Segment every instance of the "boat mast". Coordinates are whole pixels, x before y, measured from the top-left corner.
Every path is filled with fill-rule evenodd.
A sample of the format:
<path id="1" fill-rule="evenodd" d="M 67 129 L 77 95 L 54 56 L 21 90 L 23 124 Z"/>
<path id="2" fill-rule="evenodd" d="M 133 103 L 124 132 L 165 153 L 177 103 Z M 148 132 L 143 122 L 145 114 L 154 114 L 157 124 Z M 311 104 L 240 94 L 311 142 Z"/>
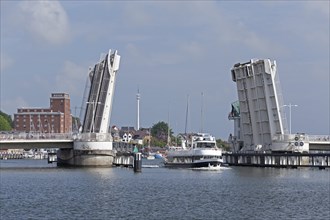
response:
<path id="1" fill-rule="evenodd" d="M 200 133 L 203 133 L 203 92 L 201 92 L 201 126 Z"/>
<path id="2" fill-rule="evenodd" d="M 188 120 L 188 116 L 189 102 L 189 96 L 188 94 L 187 99 L 186 114 L 185 129 L 185 134 L 187 134 L 187 128 Z"/>
<path id="3" fill-rule="evenodd" d="M 138 89 L 136 96 L 137 104 L 137 121 L 136 123 L 137 131 L 140 130 L 140 104 L 139 106 L 140 101 L 140 97 L 139 86 Z"/>
<path id="4" fill-rule="evenodd" d="M 168 122 L 167 137 L 167 145 L 170 146 L 171 139 L 170 136 L 170 123 L 169 110 L 168 113 Z"/>

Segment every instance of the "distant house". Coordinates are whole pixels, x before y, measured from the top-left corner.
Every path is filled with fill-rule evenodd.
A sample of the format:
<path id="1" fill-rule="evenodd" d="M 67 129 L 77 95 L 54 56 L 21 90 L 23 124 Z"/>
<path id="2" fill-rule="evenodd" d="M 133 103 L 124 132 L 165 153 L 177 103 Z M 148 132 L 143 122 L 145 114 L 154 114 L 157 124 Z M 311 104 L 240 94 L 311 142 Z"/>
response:
<path id="1" fill-rule="evenodd" d="M 111 127 L 111 133 L 113 137 L 114 141 L 134 142 L 138 144 L 142 145 L 146 138 L 149 140 L 150 134 L 150 128 L 140 128 L 139 130 L 135 130 L 135 128 L 131 126 L 124 126 L 119 129 L 118 127 L 114 125 L 114 126 Z"/>

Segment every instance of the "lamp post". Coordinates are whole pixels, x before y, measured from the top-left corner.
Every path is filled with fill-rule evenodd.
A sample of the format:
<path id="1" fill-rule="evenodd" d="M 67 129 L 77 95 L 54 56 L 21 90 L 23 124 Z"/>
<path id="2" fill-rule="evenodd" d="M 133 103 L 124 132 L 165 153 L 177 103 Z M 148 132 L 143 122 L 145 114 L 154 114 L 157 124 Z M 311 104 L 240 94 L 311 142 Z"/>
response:
<path id="1" fill-rule="evenodd" d="M 294 107 L 298 107 L 298 105 L 294 105 L 290 103 L 288 105 L 284 105 L 284 107 L 289 107 L 289 117 L 290 117 L 289 121 L 289 125 L 290 133 L 291 135 L 291 120 L 292 122 L 291 115 L 291 108 Z"/>
<path id="2" fill-rule="evenodd" d="M 101 104 L 101 102 L 95 102 L 94 100 L 91 102 L 85 102 L 88 104 L 92 104 L 93 108 L 93 112 L 91 125 L 90 132 L 91 134 L 91 132 L 94 133 L 94 120 L 95 114 L 96 104 Z"/>
<path id="3" fill-rule="evenodd" d="M 77 117 L 76 113 L 77 109 L 80 109 L 81 112 L 82 107 L 79 107 L 75 106 L 74 119 L 75 132 L 78 132 L 79 130 L 77 121 Z M 81 124 L 80 119 L 79 117 L 79 124 Z"/>

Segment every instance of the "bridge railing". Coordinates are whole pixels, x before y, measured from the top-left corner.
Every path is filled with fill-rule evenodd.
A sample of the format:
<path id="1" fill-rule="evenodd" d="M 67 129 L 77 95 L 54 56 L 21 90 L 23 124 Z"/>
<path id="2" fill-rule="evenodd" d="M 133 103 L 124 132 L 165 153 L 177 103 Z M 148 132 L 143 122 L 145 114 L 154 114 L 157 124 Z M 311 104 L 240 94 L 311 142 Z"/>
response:
<path id="1" fill-rule="evenodd" d="M 0 136 L 0 141 L 15 140 L 48 140 L 46 139 L 55 140 L 53 139 L 60 140 L 73 140 L 73 134 L 71 133 L 28 133 L 20 132 L 22 133 L 15 133 L 11 132 L 13 133 L 1 133 Z"/>
<path id="2" fill-rule="evenodd" d="M 307 141 L 309 140 L 309 136 L 304 134 L 299 134 L 299 133 L 297 134 L 278 134 L 273 136 L 272 139 L 274 141 L 282 142 L 286 142 L 293 141 L 298 137 L 299 140 Z"/>
<path id="3" fill-rule="evenodd" d="M 314 142 L 330 142 L 330 136 L 328 135 L 308 135 L 309 139 L 309 141 Z"/>
<path id="4" fill-rule="evenodd" d="M 83 141 L 95 141 L 108 142 L 112 141 L 112 135 L 109 133 L 79 133 L 81 134 L 77 134 L 73 135 L 74 140 Z"/>
<path id="5" fill-rule="evenodd" d="M 131 143 L 125 142 L 113 142 L 113 149 L 117 151 L 117 152 L 121 152 L 132 153 L 134 149 L 134 148 L 136 145 Z"/>
<path id="6" fill-rule="evenodd" d="M 89 141 L 112 141 L 112 137 L 110 133 L 82 133 L 78 134 L 74 133 L 26 133 L 23 132 L 19 133 L 4 133 L 0 134 L 0 141 L 17 140 L 68 140 Z"/>

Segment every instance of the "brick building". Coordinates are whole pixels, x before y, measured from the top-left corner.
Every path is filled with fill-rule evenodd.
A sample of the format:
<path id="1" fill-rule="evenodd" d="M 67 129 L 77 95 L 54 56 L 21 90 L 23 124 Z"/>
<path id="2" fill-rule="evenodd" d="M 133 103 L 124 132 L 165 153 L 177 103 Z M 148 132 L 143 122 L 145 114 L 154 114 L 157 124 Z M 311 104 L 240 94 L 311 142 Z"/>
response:
<path id="1" fill-rule="evenodd" d="M 29 132 L 54 133 L 72 133 L 72 118 L 70 108 L 70 98 L 68 94 L 64 93 L 52 93 L 50 99 L 50 108 L 42 108 L 38 107 L 32 108 L 26 107 L 18 108 L 16 113 L 14 115 L 14 127 L 16 131 Z"/>

